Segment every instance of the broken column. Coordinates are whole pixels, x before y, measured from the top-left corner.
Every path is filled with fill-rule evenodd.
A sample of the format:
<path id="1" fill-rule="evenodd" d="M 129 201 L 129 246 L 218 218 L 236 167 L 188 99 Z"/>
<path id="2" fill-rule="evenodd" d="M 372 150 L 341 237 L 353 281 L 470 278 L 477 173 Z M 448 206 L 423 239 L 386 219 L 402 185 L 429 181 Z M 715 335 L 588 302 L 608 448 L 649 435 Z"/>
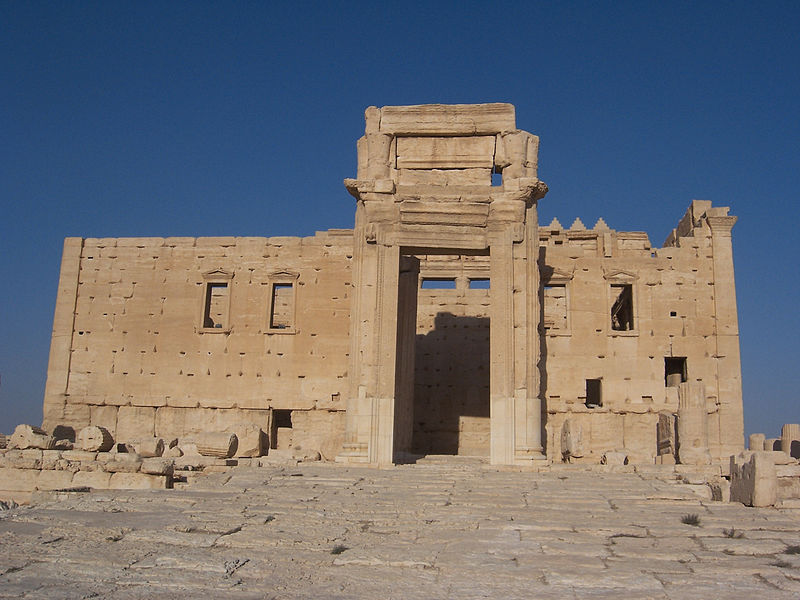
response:
<path id="1" fill-rule="evenodd" d="M 754 434 L 750 434 L 748 446 L 750 451 L 761 451 L 765 450 L 765 444 L 766 442 L 765 435 L 761 433 Z"/>
<path id="2" fill-rule="evenodd" d="M 705 385 L 701 382 L 684 382 L 679 385 L 679 404 L 677 418 L 677 431 L 678 457 L 680 464 L 701 465 L 711 464 L 711 457 L 708 446 L 708 431 L 705 392 Z"/>
<path id="3" fill-rule="evenodd" d="M 107 452 L 112 448 L 114 441 L 109 431 L 103 427 L 97 426 L 89 426 L 80 430 L 76 439 L 76 444 L 79 449 L 92 452 Z"/>
<path id="4" fill-rule="evenodd" d="M 800 425 L 796 424 L 784 424 L 782 429 L 781 442 L 781 449 L 794 458 L 800 457 Z"/>
<path id="5" fill-rule="evenodd" d="M 9 441 L 8 445 L 10 448 L 23 449 L 36 449 L 49 450 L 55 448 L 55 439 L 47 434 L 42 428 L 24 424 L 20 424 L 16 428 Z"/>
<path id="6" fill-rule="evenodd" d="M 238 439 L 235 434 L 223 432 L 206 432 L 198 435 L 196 441 L 197 451 L 203 456 L 207 456 L 219 458 L 230 458 L 236 452 L 238 445 Z"/>

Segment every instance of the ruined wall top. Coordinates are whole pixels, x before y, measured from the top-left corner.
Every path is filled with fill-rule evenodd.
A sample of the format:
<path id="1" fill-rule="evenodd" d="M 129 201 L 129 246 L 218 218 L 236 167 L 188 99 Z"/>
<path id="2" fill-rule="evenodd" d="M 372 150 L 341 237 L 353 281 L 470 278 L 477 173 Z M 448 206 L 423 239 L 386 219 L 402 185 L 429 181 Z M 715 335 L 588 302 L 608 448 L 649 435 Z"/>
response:
<path id="1" fill-rule="evenodd" d="M 719 231 L 725 230 L 729 235 L 738 218 L 729 214 L 730 207 L 714 207 L 710 200 L 693 200 L 676 228 L 671 231 L 664 243 L 664 247 L 670 247 L 681 246 L 681 239 L 697 237 L 699 231 L 708 232 L 715 229 Z"/>
<path id="2" fill-rule="evenodd" d="M 366 201 L 365 193 L 396 195 L 406 198 L 422 197 L 485 203 L 499 199 L 510 200 L 504 193 L 534 201 L 546 194 L 546 186 L 537 179 L 539 137 L 516 128 L 514 105 L 505 103 L 429 105 L 370 107 L 365 110 L 365 135 L 358 140 L 358 169 L 356 178 L 346 180 L 345 184 L 354 196 Z"/>

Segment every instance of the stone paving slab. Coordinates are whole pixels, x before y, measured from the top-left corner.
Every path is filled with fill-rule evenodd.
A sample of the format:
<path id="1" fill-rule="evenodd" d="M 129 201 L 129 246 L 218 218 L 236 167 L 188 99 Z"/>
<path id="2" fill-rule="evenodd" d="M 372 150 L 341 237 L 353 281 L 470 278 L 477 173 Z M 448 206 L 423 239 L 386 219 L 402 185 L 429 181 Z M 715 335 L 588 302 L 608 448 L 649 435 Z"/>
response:
<path id="1" fill-rule="evenodd" d="M 379 470 L 320 464 L 233 469 L 196 478 L 186 489 L 33 494 L 33 505 L 0 512 L 0 598 L 104 598 L 126 600 L 145 598 L 639 598 L 677 600 L 684 598 L 798 598 L 800 593 L 800 545 L 800 509 L 750 508 L 713 502 L 694 488 L 672 478 L 640 473 L 602 473 L 576 470 L 535 473 L 496 471 L 479 465 L 440 463 Z M 687 514 L 698 514 L 698 527 L 680 521 Z"/>

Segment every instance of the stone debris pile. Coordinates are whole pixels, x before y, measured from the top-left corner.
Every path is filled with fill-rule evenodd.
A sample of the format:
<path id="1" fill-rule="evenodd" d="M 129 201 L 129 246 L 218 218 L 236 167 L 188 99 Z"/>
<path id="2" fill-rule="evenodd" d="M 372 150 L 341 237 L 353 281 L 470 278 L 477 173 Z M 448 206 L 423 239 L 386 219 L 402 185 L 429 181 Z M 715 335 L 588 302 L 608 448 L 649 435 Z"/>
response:
<path id="1" fill-rule="evenodd" d="M 236 434 L 228 432 L 208 432 L 180 440 L 151 437 L 116 442 L 108 430 L 99 426 L 87 426 L 74 435 L 74 440 L 58 439 L 39 427 L 23 424 L 18 426 L 0 450 L 0 499 L 26 503 L 35 490 L 114 489 L 171 489 L 186 482 L 194 473 L 224 469 L 241 464 L 296 463 L 302 460 L 319 460 L 319 454 L 286 450 L 270 450 L 264 432 L 256 426 L 248 428 L 241 442 Z"/>

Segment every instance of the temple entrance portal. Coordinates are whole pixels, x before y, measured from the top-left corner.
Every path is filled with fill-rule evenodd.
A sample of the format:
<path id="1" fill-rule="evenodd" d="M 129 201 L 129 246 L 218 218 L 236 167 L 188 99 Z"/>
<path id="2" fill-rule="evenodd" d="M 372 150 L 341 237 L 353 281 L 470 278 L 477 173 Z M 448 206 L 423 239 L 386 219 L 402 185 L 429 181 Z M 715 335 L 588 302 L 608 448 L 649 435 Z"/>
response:
<path id="1" fill-rule="evenodd" d="M 357 201 L 354 235 L 349 388 L 344 449 L 337 461 L 383 466 L 398 462 L 413 451 L 415 350 L 416 322 L 420 268 L 419 257 L 431 255 L 488 255 L 489 381 L 489 454 L 492 464 L 527 464 L 542 457 L 542 406 L 538 397 L 539 314 L 538 227 L 536 204 L 548 189 L 537 177 L 538 137 L 516 129 L 513 105 L 506 104 L 430 105 L 366 109 L 366 134 L 358 141 L 358 177 L 344 182 Z M 502 185 L 493 185 L 493 175 L 502 175 Z M 441 331 L 449 317 L 440 317 Z"/>

